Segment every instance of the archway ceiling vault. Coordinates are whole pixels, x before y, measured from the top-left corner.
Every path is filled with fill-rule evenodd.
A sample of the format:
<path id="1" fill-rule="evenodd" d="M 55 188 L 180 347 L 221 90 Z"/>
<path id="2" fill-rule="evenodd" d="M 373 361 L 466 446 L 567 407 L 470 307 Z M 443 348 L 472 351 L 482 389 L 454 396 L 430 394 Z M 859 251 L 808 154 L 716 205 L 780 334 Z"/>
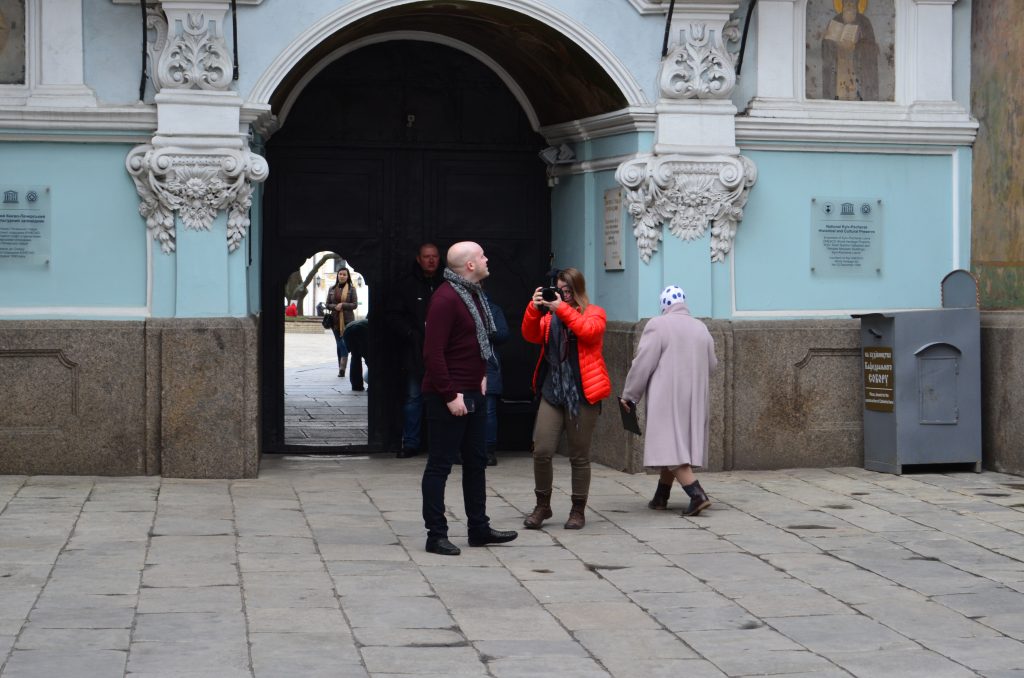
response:
<path id="1" fill-rule="evenodd" d="M 627 99 L 600 65 L 571 40 L 551 27 L 517 12 L 493 5 L 471 2 L 432 2 L 428 1 L 390 8 L 344 27 L 307 54 L 277 88 L 271 101 L 274 112 L 278 113 L 290 93 L 306 73 L 333 52 L 347 44 L 377 34 L 396 31 L 417 31 L 440 35 L 463 42 L 483 52 L 508 72 L 528 97 L 542 126 L 570 121 L 619 110 L 627 106 Z"/>

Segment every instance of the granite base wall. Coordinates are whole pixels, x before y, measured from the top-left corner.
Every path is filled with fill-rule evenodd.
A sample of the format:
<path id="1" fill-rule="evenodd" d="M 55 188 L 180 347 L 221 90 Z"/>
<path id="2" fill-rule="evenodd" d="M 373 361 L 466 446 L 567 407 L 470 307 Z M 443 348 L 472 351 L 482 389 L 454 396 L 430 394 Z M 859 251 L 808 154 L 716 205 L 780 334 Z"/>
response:
<path id="1" fill-rule="evenodd" d="M 258 332 L 254 317 L 131 321 L 0 321 L 0 474 L 159 475 L 188 478 L 244 478 L 258 475 L 260 445 Z M 855 320 L 791 321 L 708 321 L 720 363 L 712 382 L 711 447 L 706 471 L 863 465 L 859 323 Z M 982 314 L 982 431 L 985 468 L 1024 475 L 1024 419 L 1019 414 L 1024 397 L 1024 312 L 987 312 Z M 596 461 L 627 472 L 642 472 L 642 439 L 622 431 L 614 400 L 608 399 L 593 440 L 592 455 Z M 621 390 L 644 323 L 609 323 L 604 352 L 616 394 Z"/>
<path id="2" fill-rule="evenodd" d="M 259 356 L 255 318 L 217 318 L 209 319 L 165 319 L 142 321 L 0 321 L 0 474 L 159 475 L 188 478 L 231 478 L 256 477 L 259 463 L 258 378 Z"/>
<path id="3" fill-rule="evenodd" d="M 1015 474 L 1024 475 L 1024 354 L 1024 312 L 1018 311 L 983 312 L 981 316 L 982 424 L 983 466 L 988 469 Z"/>
<path id="4" fill-rule="evenodd" d="M 828 320 L 760 321 L 706 321 L 716 343 L 719 367 L 712 381 L 711 447 L 705 470 L 746 470 L 863 465 L 862 377 L 859 320 Z M 982 314 L 982 426 L 983 462 L 986 469 L 1024 474 L 1024 419 L 1019 414 L 1024 397 L 1024 312 L 987 312 Z M 603 417 L 594 438 L 592 456 L 596 461 L 630 472 L 642 471 L 642 440 L 623 432 L 616 414 Z M 616 395 L 620 391 L 645 322 L 635 323 L 609 323 L 605 344 L 605 354 Z M 640 416 L 644 416 L 644 403 L 640 403 Z"/>

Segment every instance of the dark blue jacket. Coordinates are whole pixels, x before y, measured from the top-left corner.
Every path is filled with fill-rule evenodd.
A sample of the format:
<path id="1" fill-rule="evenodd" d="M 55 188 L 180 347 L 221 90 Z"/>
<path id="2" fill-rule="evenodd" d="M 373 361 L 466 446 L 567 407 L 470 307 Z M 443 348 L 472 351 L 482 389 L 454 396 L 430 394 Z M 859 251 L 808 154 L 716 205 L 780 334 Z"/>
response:
<path id="1" fill-rule="evenodd" d="M 496 347 L 509 339 L 510 331 L 505 317 L 500 307 L 491 300 L 485 292 L 484 296 L 490 308 L 496 328 L 496 332 L 491 338 L 492 356 L 487 363 L 487 394 L 500 394 L 503 388 L 500 359 Z"/>

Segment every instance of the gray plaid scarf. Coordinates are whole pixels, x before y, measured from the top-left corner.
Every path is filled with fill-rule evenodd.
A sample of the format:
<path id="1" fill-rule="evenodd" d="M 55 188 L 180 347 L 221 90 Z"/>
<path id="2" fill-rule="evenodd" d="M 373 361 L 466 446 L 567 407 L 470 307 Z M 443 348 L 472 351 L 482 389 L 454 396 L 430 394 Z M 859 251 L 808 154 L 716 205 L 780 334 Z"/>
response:
<path id="1" fill-rule="evenodd" d="M 452 287 L 465 304 L 474 321 L 481 357 L 486 361 L 490 359 L 492 352 L 489 337 L 497 332 L 489 306 L 484 297 L 482 288 L 479 283 L 469 282 L 446 267 L 443 272 L 443 278 L 450 283 Z M 474 303 L 473 296 L 475 296 L 484 313 L 482 318 L 476 302 Z"/>

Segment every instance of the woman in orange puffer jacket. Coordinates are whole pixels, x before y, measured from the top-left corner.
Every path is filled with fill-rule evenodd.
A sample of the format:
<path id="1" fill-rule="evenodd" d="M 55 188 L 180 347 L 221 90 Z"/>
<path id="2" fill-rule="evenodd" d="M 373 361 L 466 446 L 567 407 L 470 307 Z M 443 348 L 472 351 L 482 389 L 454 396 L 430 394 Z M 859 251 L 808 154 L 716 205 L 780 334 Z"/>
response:
<path id="1" fill-rule="evenodd" d="M 572 507 L 564 529 L 581 529 L 585 523 L 584 512 L 588 497 L 591 472 L 589 454 L 592 433 L 601 410 L 601 400 L 611 394 L 611 383 L 602 353 L 606 316 L 604 309 L 588 302 L 583 274 L 572 267 L 557 273 L 557 293 L 553 299 L 545 300 L 541 288 L 536 289 L 523 317 L 521 331 L 525 341 L 541 345 L 542 350 L 533 379 L 533 390 L 540 396 L 533 437 L 533 457 L 537 505 L 523 523 L 529 529 L 539 529 L 544 520 L 552 516 L 550 505 L 553 481 L 552 458 L 557 448 L 562 431 L 566 431 L 571 467 Z"/>

